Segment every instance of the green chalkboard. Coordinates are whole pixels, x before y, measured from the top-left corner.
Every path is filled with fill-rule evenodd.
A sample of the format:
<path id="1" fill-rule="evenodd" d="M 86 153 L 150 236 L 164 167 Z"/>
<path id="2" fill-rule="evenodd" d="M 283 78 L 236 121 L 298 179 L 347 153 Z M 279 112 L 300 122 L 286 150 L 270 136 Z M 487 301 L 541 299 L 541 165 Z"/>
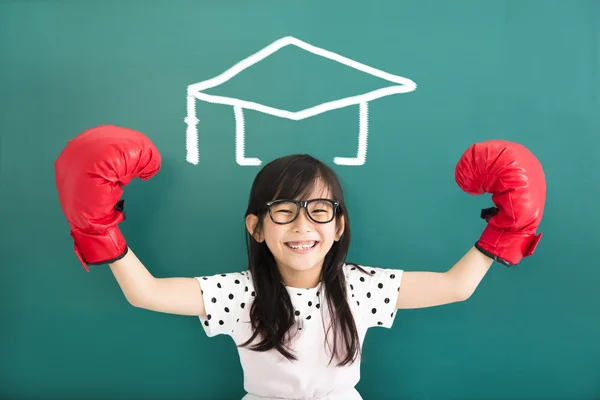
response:
<path id="1" fill-rule="evenodd" d="M 347 198 L 354 233 L 348 261 L 409 270 L 446 271 L 470 248 L 485 226 L 478 212 L 491 204 L 490 196 L 468 196 L 454 182 L 454 166 L 464 150 L 474 142 L 497 138 L 520 142 L 533 151 L 545 168 L 548 192 L 541 241 L 535 254 L 513 269 L 495 264 L 469 301 L 434 308 L 399 311 L 392 329 L 375 329 L 367 335 L 359 390 L 365 399 L 583 400 L 600 398 L 599 198 L 600 100 L 600 2 L 594 0 L 396 1 L 213 2 L 191 1 L 52 1 L 0 1 L 0 321 L 0 399 L 239 399 L 244 394 L 241 368 L 234 343 L 227 337 L 206 338 L 198 318 L 155 313 L 129 306 L 108 267 L 97 267 L 87 274 L 76 259 L 54 185 L 53 163 L 67 141 L 89 127 L 110 123 L 143 131 L 162 151 L 162 171 L 149 182 L 135 181 L 124 190 L 129 213 L 121 227 L 131 247 L 156 277 L 195 276 L 246 269 L 243 214 L 252 180 L 263 164 L 284 154 L 308 152 L 331 165 L 340 176 Z"/>

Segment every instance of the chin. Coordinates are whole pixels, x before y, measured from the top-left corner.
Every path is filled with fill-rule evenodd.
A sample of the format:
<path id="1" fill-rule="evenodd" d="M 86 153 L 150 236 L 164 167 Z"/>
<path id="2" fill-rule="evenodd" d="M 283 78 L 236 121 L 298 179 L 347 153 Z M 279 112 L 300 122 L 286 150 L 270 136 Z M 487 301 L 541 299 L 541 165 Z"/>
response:
<path id="1" fill-rule="evenodd" d="M 316 262 L 312 262 L 306 263 L 299 265 L 295 263 L 291 263 L 286 264 L 288 267 L 290 269 L 301 272 L 310 270 L 318 266 L 322 266 L 322 261 L 318 261 Z"/>
<path id="2" fill-rule="evenodd" d="M 280 264 L 284 266 L 288 269 L 300 272 L 310 270 L 316 267 L 321 267 L 323 263 L 325 255 L 323 254 L 322 256 L 310 257 L 292 257 L 294 258 L 287 257 L 283 257 Z"/>

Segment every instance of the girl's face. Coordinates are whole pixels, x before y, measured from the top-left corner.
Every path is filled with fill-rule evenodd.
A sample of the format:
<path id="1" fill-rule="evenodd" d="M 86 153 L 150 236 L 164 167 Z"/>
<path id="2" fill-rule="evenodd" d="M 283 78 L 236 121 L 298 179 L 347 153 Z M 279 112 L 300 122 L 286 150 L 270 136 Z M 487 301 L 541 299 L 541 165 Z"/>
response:
<path id="1" fill-rule="evenodd" d="M 254 238 L 260 242 L 264 241 L 273 255 L 283 278 L 289 286 L 303 286 L 317 284 L 324 259 L 334 242 L 339 240 L 344 230 L 345 223 L 343 216 L 336 216 L 330 223 L 317 223 L 309 218 L 305 208 L 301 208 L 295 220 L 287 224 L 275 224 L 268 213 L 263 218 L 261 232 L 255 232 Z M 328 190 L 319 184 L 306 200 L 321 198 L 332 199 Z M 252 234 L 257 221 L 256 216 L 249 216 L 247 222 L 248 230 Z"/>

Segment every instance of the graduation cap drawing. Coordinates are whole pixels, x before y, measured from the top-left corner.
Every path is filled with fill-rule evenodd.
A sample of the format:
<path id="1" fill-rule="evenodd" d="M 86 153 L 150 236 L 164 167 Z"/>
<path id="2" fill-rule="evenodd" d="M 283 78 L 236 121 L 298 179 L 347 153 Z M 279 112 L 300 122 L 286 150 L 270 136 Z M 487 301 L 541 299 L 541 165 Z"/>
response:
<path id="1" fill-rule="evenodd" d="M 260 166 L 262 162 L 259 158 L 246 156 L 245 149 L 246 127 L 244 121 L 244 110 L 253 110 L 274 116 L 299 121 L 329 111 L 346 107 L 358 105 L 359 111 L 358 144 L 357 154 L 353 157 L 334 157 L 334 163 L 338 165 L 353 166 L 360 166 L 366 162 L 368 129 L 368 103 L 376 99 L 395 94 L 407 93 L 416 90 L 417 85 L 410 79 L 382 71 L 332 52 L 312 45 L 291 36 L 286 36 L 275 41 L 264 48 L 237 63 L 219 75 L 210 79 L 189 85 L 187 89 L 187 116 L 184 120 L 187 125 L 186 134 L 186 161 L 195 165 L 199 163 L 198 125 L 199 121 L 196 114 L 196 100 L 232 106 L 235 118 L 235 160 L 241 166 Z M 292 45 L 311 53 L 331 60 L 390 82 L 391 85 L 357 95 L 317 104 L 299 111 L 289 111 L 238 98 L 228 97 L 205 93 L 207 90 L 223 84 L 241 72 L 289 45 Z"/>

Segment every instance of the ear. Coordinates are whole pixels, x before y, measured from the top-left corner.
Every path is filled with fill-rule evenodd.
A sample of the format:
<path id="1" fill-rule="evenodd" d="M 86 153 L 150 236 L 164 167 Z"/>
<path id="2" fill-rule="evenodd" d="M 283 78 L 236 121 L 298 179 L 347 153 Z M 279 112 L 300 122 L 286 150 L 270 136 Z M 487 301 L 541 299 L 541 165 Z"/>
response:
<path id="1" fill-rule="evenodd" d="M 258 218 L 257 216 L 253 214 L 249 214 L 246 218 L 246 227 L 251 236 L 258 242 L 262 242 L 264 239 L 260 233 L 261 232 L 255 232 L 257 224 L 258 224 Z"/>
<path id="2" fill-rule="evenodd" d="M 345 219 L 342 215 L 342 217 L 337 219 L 337 224 L 335 237 L 334 241 L 339 241 L 344 232 L 345 228 Z"/>

